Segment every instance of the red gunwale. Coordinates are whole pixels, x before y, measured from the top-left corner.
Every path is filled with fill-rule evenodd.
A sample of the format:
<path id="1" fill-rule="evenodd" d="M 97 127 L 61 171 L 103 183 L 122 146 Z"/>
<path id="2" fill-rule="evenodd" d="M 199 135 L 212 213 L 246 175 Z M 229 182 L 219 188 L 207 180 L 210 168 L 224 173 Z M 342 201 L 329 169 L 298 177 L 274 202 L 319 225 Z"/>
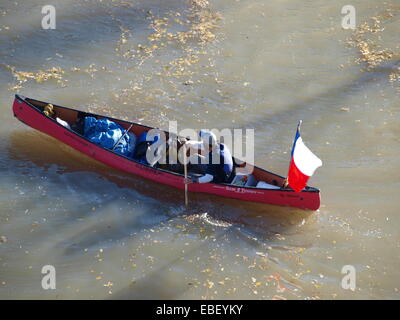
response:
<path id="1" fill-rule="evenodd" d="M 55 120 L 44 115 L 40 108 L 49 103 L 24 97 L 16 94 L 13 106 L 14 116 L 27 125 L 51 136 L 94 159 L 114 168 L 180 189 L 184 189 L 184 179 L 183 175 L 143 164 L 112 151 L 99 146 L 91 142 L 81 135 L 59 124 Z M 235 186 L 227 184 L 205 183 L 207 184 L 188 184 L 188 191 L 193 192 L 214 194 L 219 196 L 258 203 L 262 203 L 281 206 L 287 206 L 305 210 L 317 210 L 320 205 L 320 191 L 312 187 L 306 187 L 302 192 L 295 192 L 289 189 L 264 189 L 260 188 Z M 258 167 L 254 166 L 254 174 L 257 180 L 262 180 L 272 184 L 276 182 L 280 185 L 284 181 L 283 177 Z M 137 134 L 145 130 L 153 129 L 152 127 L 96 114 L 85 112 L 85 114 L 99 118 L 106 118 L 119 123 L 122 127 L 127 128 L 133 123 L 131 131 Z M 64 107 L 53 104 L 56 113 L 61 118 L 71 123 L 79 110 Z"/>

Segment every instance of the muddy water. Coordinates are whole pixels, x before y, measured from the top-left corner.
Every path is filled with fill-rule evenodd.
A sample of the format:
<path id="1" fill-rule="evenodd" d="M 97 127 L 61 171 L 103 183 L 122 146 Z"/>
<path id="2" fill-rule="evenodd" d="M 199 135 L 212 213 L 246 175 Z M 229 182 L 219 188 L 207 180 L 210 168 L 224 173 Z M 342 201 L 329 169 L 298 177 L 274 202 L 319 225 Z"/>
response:
<path id="1" fill-rule="evenodd" d="M 0 298 L 68 299 L 73 298 L 268 299 L 398 299 L 400 287 L 399 267 L 400 227 L 398 192 L 400 187 L 399 70 L 400 49 L 399 44 L 400 3 L 396 1 L 355 0 L 350 3 L 356 8 L 357 30 L 344 30 L 341 25 L 341 10 L 347 1 L 212 1 L 72 1 L 52 1 L 57 11 L 57 30 L 42 30 L 41 1 L 4 1 L 0 2 L 0 151 Z M 182 192 L 107 168 L 13 119 L 10 109 L 15 92 L 35 98 L 166 128 L 169 120 L 176 120 L 181 128 L 254 128 L 256 138 L 255 163 L 274 172 L 286 175 L 290 149 L 297 121 L 303 119 L 303 140 L 325 163 L 309 181 L 322 191 L 322 206 L 318 212 L 307 214 L 270 207 L 252 207 L 208 196 L 190 195 L 190 209 L 184 209 Z M 56 290 L 43 290 L 41 270 L 45 264 L 56 268 Z M 342 268 L 346 265 L 355 266 L 356 286 L 354 291 L 342 288 Z"/>

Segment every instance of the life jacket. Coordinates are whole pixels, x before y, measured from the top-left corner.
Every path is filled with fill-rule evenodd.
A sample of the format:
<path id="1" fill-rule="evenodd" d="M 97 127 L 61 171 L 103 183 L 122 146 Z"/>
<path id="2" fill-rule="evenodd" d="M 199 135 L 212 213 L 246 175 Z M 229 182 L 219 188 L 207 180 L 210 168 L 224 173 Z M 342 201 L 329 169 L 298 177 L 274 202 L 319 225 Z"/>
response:
<path id="1" fill-rule="evenodd" d="M 209 162 L 207 166 L 206 173 L 210 174 L 214 176 L 213 182 L 220 183 L 229 183 L 232 177 L 233 167 L 233 159 L 230 151 L 222 142 L 217 149 L 212 150 L 209 154 Z M 215 152 L 219 152 L 219 164 L 214 164 L 213 159 Z"/>

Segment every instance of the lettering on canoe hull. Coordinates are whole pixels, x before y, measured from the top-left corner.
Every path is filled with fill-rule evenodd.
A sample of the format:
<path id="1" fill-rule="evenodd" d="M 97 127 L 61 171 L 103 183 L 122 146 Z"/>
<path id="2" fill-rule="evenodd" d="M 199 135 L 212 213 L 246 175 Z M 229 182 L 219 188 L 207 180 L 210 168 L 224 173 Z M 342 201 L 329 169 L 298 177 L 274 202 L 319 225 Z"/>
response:
<path id="1" fill-rule="evenodd" d="M 244 188 L 237 188 L 228 186 L 224 186 L 214 185 L 213 188 L 220 189 L 237 193 L 241 193 L 241 194 L 245 193 L 256 194 L 265 194 L 261 191 Z"/>
<path id="2" fill-rule="evenodd" d="M 261 195 L 266 194 L 262 191 L 255 190 L 251 189 L 243 188 L 238 188 L 227 186 L 214 185 L 213 188 L 220 189 L 237 193 L 244 194 L 259 194 Z M 303 200 L 304 199 L 299 197 L 301 196 L 298 195 L 287 192 L 288 193 L 279 193 L 279 196 L 283 198 L 290 198 Z"/>

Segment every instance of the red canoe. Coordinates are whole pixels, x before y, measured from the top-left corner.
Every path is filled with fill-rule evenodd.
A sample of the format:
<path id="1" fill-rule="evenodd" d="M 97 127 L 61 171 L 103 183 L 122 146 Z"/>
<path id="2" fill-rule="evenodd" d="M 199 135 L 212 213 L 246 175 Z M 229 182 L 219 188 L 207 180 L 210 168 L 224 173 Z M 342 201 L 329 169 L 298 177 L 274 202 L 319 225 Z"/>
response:
<path id="1" fill-rule="evenodd" d="M 47 116 L 43 112 L 48 103 L 16 95 L 13 105 L 14 116 L 27 125 L 57 139 L 92 158 L 117 169 L 155 181 L 159 183 L 169 185 L 180 189 L 184 189 L 184 178 L 181 174 L 149 166 L 97 145 L 93 143 L 78 133 L 65 127 L 52 118 Z M 215 194 L 219 196 L 253 202 L 292 207 L 307 210 L 317 210 L 320 205 L 320 191 L 312 187 L 306 187 L 302 192 L 295 192 L 290 189 L 268 189 L 252 187 L 246 187 L 227 184 L 208 183 L 202 184 L 189 184 L 187 189 L 191 192 Z M 253 175 L 257 181 L 263 181 L 269 184 L 281 186 L 285 178 L 258 167 L 254 167 Z M 134 123 L 85 112 L 86 116 L 92 116 L 98 119 L 104 118 L 112 120 L 127 129 L 133 124 L 130 131 L 139 136 L 143 131 L 147 131 L 153 128 Z M 76 123 L 79 111 L 53 104 L 55 115 L 70 124 Z"/>

